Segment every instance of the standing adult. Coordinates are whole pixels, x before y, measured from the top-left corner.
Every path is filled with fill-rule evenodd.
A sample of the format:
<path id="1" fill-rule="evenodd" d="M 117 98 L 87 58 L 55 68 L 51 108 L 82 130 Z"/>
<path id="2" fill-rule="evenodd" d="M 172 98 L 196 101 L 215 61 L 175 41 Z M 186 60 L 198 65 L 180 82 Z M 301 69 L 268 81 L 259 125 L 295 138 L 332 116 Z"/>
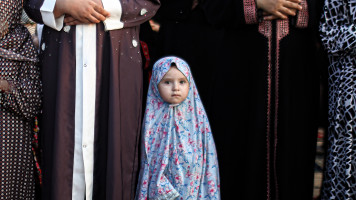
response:
<path id="1" fill-rule="evenodd" d="M 204 1 L 200 0 L 161 0 L 161 6 L 154 18 L 160 25 L 157 40 L 157 58 L 173 55 L 180 57 L 187 61 L 190 66 L 196 82 L 199 93 L 209 117 L 211 94 L 211 90 L 213 78 L 213 67 L 220 64 L 217 54 L 219 50 L 218 47 L 222 34 L 222 30 L 215 29 L 207 20 L 202 7 Z"/>
<path id="2" fill-rule="evenodd" d="M 328 53 L 330 64 L 328 71 L 329 75 L 329 124 L 328 147 L 326 157 L 324 178 L 323 182 L 321 199 L 356 199 L 356 125 L 356 28 L 356 0 L 325 0 L 325 2 L 320 29 L 323 44 Z"/>
<path id="3" fill-rule="evenodd" d="M 233 199 L 302 200 L 313 199 L 313 182 L 317 129 L 317 119 L 319 88 L 319 79 L 318 70 L 315 60 L 316 40 L 317 32 L 316 1 L 308 0 L 240 0 L 225 0 L 219 1 L 203 0 L 205 14 L 209 22 L 224 29 L 224 34 L 218 56 L 220 63 L 213 72 L 215 79 L 211 104 L 211 111 L 210 120 L 218 153 L 221 179 L 221 191 L 222 199 Z"/>
<path id="4" fill-rule="evenodd" d="M 30 17 L 39 23 L 45 24 L 40 45 L 40 64 L 42 69 L 43 91 L 44 99 L 42 125 L 43 165 L 43 199 L 87 199 L 105 199 L 126 200 L 133 199 L 138 171 L 138 149 L 141 119 L 142 95 L 142 65 L 139 38 L 139 25 L 153 16 L 159 7 L 159 0 L 143 0 L 137 1 L 115 0 L 29 0 L 25 9 Z M 63 21 L 67 23 L 65 27 Z"/>
<path id="5" fill-rule="evenodd" d="M 1 0 L 0 5 L 0 104 L 0 155 L 1 159 L 0 164 L 0 199 L 35 199 L 35 188 L 34 165 L 32 151 L 32 130 L 34 123 L 34 117 L 39 113 L 40 109 L 41 98 L 40 94 L 41 90 L 41 85 L 37 63 L 37 55 L 29 31 L 21 24 L 22 4 L 22 0 Z"/>

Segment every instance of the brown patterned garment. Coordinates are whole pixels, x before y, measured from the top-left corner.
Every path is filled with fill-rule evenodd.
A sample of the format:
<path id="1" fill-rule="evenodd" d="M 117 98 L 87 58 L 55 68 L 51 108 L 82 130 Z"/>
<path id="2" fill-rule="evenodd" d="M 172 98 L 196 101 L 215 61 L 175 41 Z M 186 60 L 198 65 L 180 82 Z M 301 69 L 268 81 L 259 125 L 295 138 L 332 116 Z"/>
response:
<path id="1" fill-rule="evenodd" d="M 0 199 L 35 199 L 35 192 L 33 162 L 33 158 L 31 150 L 32 134 L 32 128 L 34 116 L 39 113 L 41 100 L 40 98 L 41 84 L 39 78 L 39 70 L 36 64 L 37 60 L 36 50 L 33 45 L 31 36 L 27 29 L 20 23 L 22 12 L 22 0 L 0 0 L 0 23 L 0 80 L 8 82 L 10 86 L 8 91 L 0 91 L 0 155 L 1 159 L 0 164 L 1 171 L 0 172 Z"/>

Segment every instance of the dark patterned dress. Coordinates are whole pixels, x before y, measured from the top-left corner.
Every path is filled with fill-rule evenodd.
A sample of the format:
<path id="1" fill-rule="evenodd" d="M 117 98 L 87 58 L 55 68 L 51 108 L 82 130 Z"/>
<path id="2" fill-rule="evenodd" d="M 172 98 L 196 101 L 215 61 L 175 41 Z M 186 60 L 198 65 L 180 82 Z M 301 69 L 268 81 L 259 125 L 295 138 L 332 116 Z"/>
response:
<path id="1" fill-rule="evenodd" d="M 41 84 L 39 78 L 39 70 L 36 64 L 37 60 L 36 51 L 33 45 L 31 37 L 27 29 L 20 23 L 22 11 L 22 0 L 1 0 L 0 7 L 1 32 L 0 33 L 0 79 L 8 82 L 10 86 L 9 90 L 0 92 L 0 155 L 1 159 L 0 164 L 0 189 L 1 187 L 0 199 L 35 199 L 35 191 L 33 165 L 33 158 L 31 150 L 33 117 L 39 112 L 40 106 L 40 96 Z"/>
<path id="2" fill-rule="evenodd" d="M 329 56 L 330 65 L 328 69 L 329 73 L 329 132 L 328 141 L 329 143 L 326 160 L 326 165 L 323 184 L 322 199 L 343 199 L 351 200 L 356 199 L 356 0 L 326 0 L 320 28 L 321 37 L 325 48 L 328 52 Z"/>

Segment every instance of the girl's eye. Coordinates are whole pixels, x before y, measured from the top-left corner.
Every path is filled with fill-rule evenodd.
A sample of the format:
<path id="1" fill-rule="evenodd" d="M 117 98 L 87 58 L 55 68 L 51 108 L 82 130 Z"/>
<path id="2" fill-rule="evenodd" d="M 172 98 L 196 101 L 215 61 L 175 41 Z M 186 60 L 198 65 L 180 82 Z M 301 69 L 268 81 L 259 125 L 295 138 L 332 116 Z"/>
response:
<path id="1" fill-rule="evenodd" d="M 171 83 L 168 81 L 163 82 L 166 84 L 167 84 Z"/>
<path id="2" fill-rule="evenodd" d="M 187 82 L 185 81 L 180 81 L 180 84 L 185 84 Z"/>

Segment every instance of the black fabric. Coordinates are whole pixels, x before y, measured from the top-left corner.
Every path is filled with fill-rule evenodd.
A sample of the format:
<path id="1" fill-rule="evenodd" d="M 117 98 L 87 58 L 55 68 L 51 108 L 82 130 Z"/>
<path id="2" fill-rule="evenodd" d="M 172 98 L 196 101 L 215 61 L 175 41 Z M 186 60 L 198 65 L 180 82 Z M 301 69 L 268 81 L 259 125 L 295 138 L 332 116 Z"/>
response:
<path id="1" fill-rule="evenodd" d="M 205 15 L 210 23 L 217 27 L 222 27 L 224 33 L 219 48 L 215 57 L 219 57 L 219 65 L 214 66 L 213 73 L 215 79 L 212 91 L 210 120 L 218 152 L 221 182 L 221 191 L 222 199 L 244 199 L 248 200 L 265 199 L 277 199 L 288 200 L 313 199 L 313 179 L 317 129 L 317 117 L 319 98 L 319 70 L 316 64 L 316 32 L 315 1 L 308 1 L 309 20 L 307 28 L 298 28 L 289 22 L 289 34 L 280 40 L 279 47 L 277 41 L 277 20 L 272 22 L 272 32 L 271 43 L 259 30 L 259 24 L 245 24 L 243 1 L 224 0 L 222 1 L 206 0 L 203 5 Z M 268 62 L 271 55 L 270 72 Z M 269 45 L 271 45 L 271 52 L 269 53 Z"/>
<path id="2" fill-rule="evenodd" d="M 193 0 L 185 0 L 169 1 L 161 1 L 162 4 L 157 14 L 154 19 L 160 23 L 160 30 L 158 34 L 158 39 L 156 58 L 159 58 L 172 55 L 180 57 L 188 63 L 192 71 L 193 77 L 197 85 L 198 90 L 204 106 L 209 116 L 209 107 L 211 96 L 211 89 L 214 78 L 213 72 L 213 68 L 218 65 L 219 59 L 217 56 L 218 47 L 220 39 L 222 36 L 222 30 L 213 28 L 207 21 L 200 4 L 192 10 Z"/>

